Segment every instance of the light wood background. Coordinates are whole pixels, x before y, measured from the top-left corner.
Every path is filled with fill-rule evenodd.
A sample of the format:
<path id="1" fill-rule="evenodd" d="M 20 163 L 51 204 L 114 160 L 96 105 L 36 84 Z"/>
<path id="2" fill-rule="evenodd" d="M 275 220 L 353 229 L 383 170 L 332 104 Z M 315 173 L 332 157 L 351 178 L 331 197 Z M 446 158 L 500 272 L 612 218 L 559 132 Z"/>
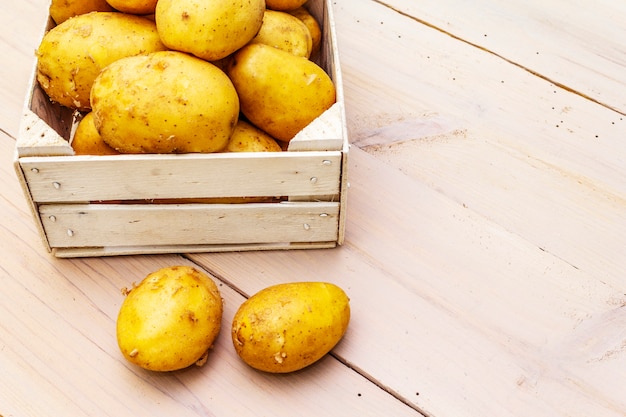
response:
<path id="1" fill-rule="evenodd" d="M 303 416 L 334 415 L 468 417 L 546 416 L 615 417 L 626 415 L 626 82 L 626 4 L 615 2 L 452 0 L 338 0 L 334 3 L 351 143 L 349 171 L 350 186 L 345 246 L 328 250 L 120 257 L 56 260 L 44 250 L 13 171 L 13 149 L 28 80 L 46 13 L 46 0 L 1 1 L 0 6 L 1 93 L 0 120 L 0 232 L 0 416 L 58 415 Z M 115 340 L 115 318 L 122 299 L 121 290 L 163 265 L 194 264 L 215 276 L 225 300 L 224 328 L 206 367 L 163 375 L 144 372 L 123 361 Z M 275 376 L 254 372 L 240 362 L 232 349 L 228 330 L 233 313 L 245 297 L 275 282 L 325 280 L 340 284 L 350 296 L 353 314 L 347 335 L 331 354 L 309 369 L 291 375 Z"/>

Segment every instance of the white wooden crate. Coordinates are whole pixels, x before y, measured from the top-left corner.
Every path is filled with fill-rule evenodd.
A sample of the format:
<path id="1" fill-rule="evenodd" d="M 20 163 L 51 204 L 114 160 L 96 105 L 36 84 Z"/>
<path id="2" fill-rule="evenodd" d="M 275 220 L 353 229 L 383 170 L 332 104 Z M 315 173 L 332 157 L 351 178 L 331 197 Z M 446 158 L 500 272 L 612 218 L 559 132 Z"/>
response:
<path id="1" fill-rule="evenodd" d="M 337 101 L 331 108 L 295 136 L 286 152 L 252 153 L 221 153 L 209 154 L 82 156 L 75 155 L 70 144 L 78 116 L 70 110 L 51 102 L 37 83 L 33 73 L 16 147 L 15 168 L 46 248 L 58 257 L 102 256 L 108 255 L 285 249 L 330 248 L 342 243 L 344 237 L 347 190 L 347 168 L 348 144 L 341 76 L 330 0 L 309 0 L 306 6 L 322 25 L 323 37 L 319 56 L 313 57 L 330 75 L 336 85 Z M 227 198 L 262 197 L 230 204 Z"/>

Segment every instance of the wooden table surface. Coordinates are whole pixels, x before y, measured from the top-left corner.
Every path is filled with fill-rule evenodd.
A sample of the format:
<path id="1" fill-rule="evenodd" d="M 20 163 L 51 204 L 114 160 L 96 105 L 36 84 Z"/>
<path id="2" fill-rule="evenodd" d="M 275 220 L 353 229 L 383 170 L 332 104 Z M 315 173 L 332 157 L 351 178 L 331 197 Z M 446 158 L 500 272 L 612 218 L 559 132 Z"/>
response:
<path id="1" fill-rule="evenodd" d="M 398 416 L 471 417 L 544 416 L 618 417 L 626 415 L 626 41 L 626 3 L 607 0 L 592 2 L 517 0 L 504 2 L 493 0 L 336 0 L 334 8 L 344 82 L 350 139 L 349 196 L 345 246 L 326 250 L 55 259 L 43 247 L 13 169 L 13 151 L 28 80 L 47 7 L 46 0 L 1 1 L 0 8 L 0 147 L 0 205 L 0 416 L 12 416 Z M 224 329 L 245 297 L 273 283 L 322 279 L 341 285 L 351 298 L 352 318 L 347 334 L 333 352 L 314 366 L 293 374 L 276 376 L 257 372 L 243 364 L 234 352 L 228 331 L 222 332 L 205 367 L 164 374 L 145 372 L 123 360 L 115 340 L 115 320 L 123 297 L 120 290 L 160 267 L 187 263 L 204 269 L 218 281 L 225 301 Z"/>

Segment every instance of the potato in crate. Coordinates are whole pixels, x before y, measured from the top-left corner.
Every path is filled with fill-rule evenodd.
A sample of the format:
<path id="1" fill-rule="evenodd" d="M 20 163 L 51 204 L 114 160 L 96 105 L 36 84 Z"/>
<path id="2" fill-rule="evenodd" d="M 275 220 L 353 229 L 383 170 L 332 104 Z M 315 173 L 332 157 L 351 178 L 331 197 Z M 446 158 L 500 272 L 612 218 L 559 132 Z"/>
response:
<path id="1" fill-rule="evenodd" d="M 249 78 L 262 71 L 280 87 L 290 83 L 287 65 L 276 64 L 278 51 L 259 33 L 243 46 L 233 46 L 211 64 L 191 51 L 180 51 L 153 39 L 138 52 L 128 52 L 109 63 L 111 52 L 96 50 L 87 57 L 90 65 L 102 65 L 88 89 L 88 100 L 80 83 L 90 74 L 70 70 L 71 91 L 58 95 L 54 90 L 69 77 L 56 80 L 50 70 L 40 67 L 52 61 L 39 49 L 16 146 L 15 168 L 46 248 L 58 257 L 103 256 L 108 255 L 286 249 L 329 248 L 343 243 L 346 213 L 348 144 L 341 76 L 330 0 L 308 0 L 302 9 L 287 12 L 304 25 L 309 25 L 308 53 L 294 58 L 319 68 L 330 81 L 335 95 L 313 116 L 286 113 L 294 106 L 284 92 L 262 93 L 262 86 L 251 86 Z M 176 67 L 177 63 L 160 59 L 167 54 L 193 61 L 214 80 L 199 83 L 186 73 L 176 77 L 150 79 L 151 75 L 141 71 Z M 68 19 L 84 33 L 99 30 L 95 25 L 76 25 L 96 13 L 127 15 L 121 12 L 96 12 Z M 166 105 L 162 95 L 176 88 L 186 92 L 183 99 Z M 312 96 L 303 95 L 305 110 L 314 108 L 322 95 L 318 91 Z M 275 62 L 269 68 L 256 70 L 257 49 L 266 55 L 261 61 Z M 154 20 L 130 15 L 131 20 L 149 21 L 157 29 L 160 19 L 158 9 Z M 202 89 L 205 83 L 213 91 L 224 88 L 219 97 L 210 98 Z M 322 76 L 308 70 L 308 84 L 315 84 Z M 43 36 L 57 26 L 50 17 Z M 135 67 L 117 68 L 122 62 L 134 60 Z M 191 119 L 199 113 L 209 129 Z M 143 88 L 153 92 L 144 100 L 138 92 Z M 229 82 L 236 94 L 227 96 Z M 214 108 L 221 98 L 227 104 Z M 136 128 L 142 122 L 151 129 Z"/>

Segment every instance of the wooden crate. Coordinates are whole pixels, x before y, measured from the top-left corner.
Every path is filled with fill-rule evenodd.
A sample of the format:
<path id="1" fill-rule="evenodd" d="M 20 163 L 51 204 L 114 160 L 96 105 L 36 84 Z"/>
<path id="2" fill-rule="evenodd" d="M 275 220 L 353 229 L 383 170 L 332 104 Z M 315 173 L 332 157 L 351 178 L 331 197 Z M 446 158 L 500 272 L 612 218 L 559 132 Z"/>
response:
<path id="1" fill-rule="evenodd" d="M 348 145 L 342 83 L 330 0 L 309 0 L 306 6 L 321 24 L 323 32 L 322 47 L 318 57 L 311 57 L 329 73 L 337 88 L 337 103 L 295 136 L 286 152 L 256 153 L 222 153 L 210 154 L 83 156 L 74 155 L 70 145 L 72 134 L 81 115 L 51 102 L 37 83 L 33 72 L 16 148 L 15 167 L 46 248 L 58 257 L 102 256 L 109 255 L 285 249 L 329 248 L 343 243 L 346 207 Z M 223 197 L 267 197 L 262 202 L 224 203 Z"/>

